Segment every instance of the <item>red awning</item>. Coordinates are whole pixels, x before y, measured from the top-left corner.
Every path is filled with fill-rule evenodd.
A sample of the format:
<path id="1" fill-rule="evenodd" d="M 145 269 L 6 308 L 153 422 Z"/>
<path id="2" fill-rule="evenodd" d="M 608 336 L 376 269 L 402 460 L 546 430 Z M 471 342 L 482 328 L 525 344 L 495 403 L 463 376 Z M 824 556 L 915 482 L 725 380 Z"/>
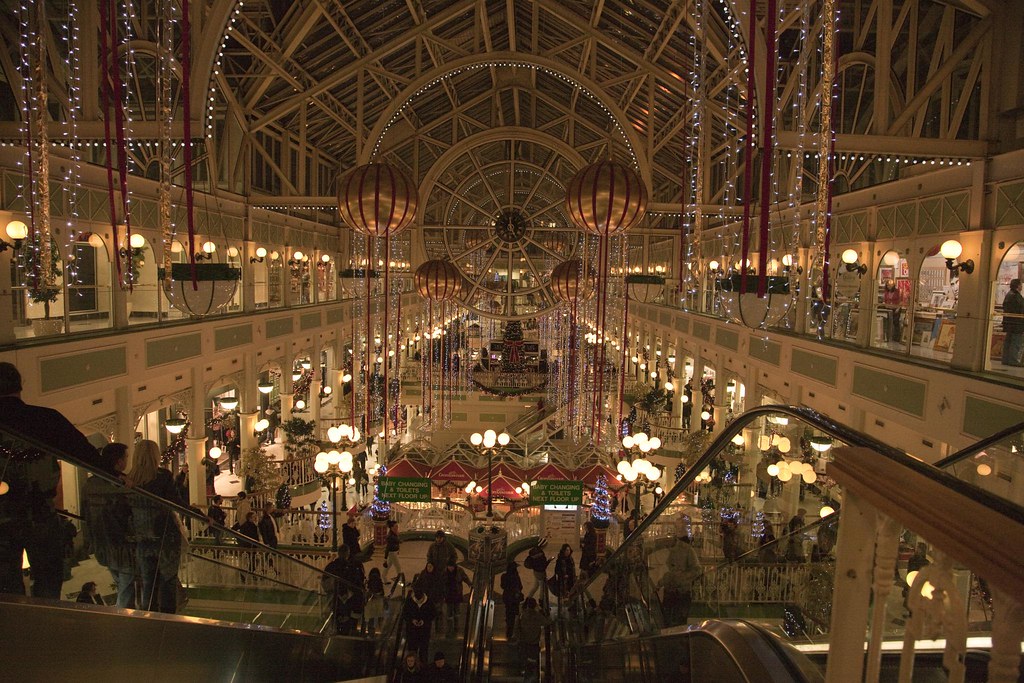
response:
<path id="1" fill-rule="evenodd" d="M 406 458 L 402 458 L 387 466 L 387 476 L 402 477 L 423 478 L 429 476 L 430 468 L 426 463 L 410 461 Z"/>
<path id="2" fill-rule="evenodd" d="M 504 498 L 510 500 L 519 500 L 523 498 L 522 494 L 515 490 L 522 484 L 521 480 L 512 479 L 504 474 L 496 475 L 492 473 L 492 484 L 495 498 Z M 486 477 L 481 483 L 485 486 L 481 495 L 486 498 L 489 494 L 486 485 Z"/>
<path id="3" fill-rule="evenodd" d="M 430 477 L 435 485 L 440 486 L 450 483 L 460 486 L 464 486 L 470 482 L 477 480 L 478 476 L 471 468 L 455 460 L 452 460 L 442 465 L 436 467 L 430 472 Z"/>
<path id="4" fill-rule="evenodd" d="M 560 480 L 567 481 L 572 479 L 573 471 L 567 471 L 551 463 L 548 463 L 540 467 L 531 470 L 529 474 L 529 481 L 542 480 Z"/>
<path id="5" fill-rule="evenodd" d="M 623 483 L 616 478 L 617 472 L 611 468 L 603 465 L 591 465 L 591 466 L 580 468 L 574 472 L 574 479 L 578 481 L 583 481 L 588 488 L 595 488 L 598 476 L 604 474 L 607 480 L 607 484 L 610 489 L 614 490 L 622 487 Z"/>

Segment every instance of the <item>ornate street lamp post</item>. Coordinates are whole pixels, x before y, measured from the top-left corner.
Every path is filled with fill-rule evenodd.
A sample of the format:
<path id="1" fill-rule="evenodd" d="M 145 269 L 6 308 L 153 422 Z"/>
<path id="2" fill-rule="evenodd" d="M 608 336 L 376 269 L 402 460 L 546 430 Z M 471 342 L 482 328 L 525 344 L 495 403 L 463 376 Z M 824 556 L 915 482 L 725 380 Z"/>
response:
<path id="1" fill-rule="evenodd" d="M 493 458 L 496 451 L 508 445 L 510 441 L 510 436 L 504 432 L 498 434 L 493 430 L 486 430 L 483 434 L 479 433 L 472 434 L 470 438 L 470 442 L 481 450 L 481 452 L 487 455 L 488 461 L 487 488 L 488 492 L 487 517 L 492 519 L 493 515 L 493 497 L 492 480 Z"/>

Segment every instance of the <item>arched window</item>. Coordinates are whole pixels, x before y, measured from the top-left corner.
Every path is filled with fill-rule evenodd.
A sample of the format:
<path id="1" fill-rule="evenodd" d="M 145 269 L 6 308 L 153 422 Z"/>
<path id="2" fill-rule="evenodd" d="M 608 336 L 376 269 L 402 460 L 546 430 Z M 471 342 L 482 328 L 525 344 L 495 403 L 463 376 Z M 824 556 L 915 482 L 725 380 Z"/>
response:
<path id="1" fill-rule="evenodd" d="M 959 275 L 949 269 L 939 251 L 941 243 L 937 243 L 926 251 L 918 273 L 915 296 L 910 351 L 911 355 L 949 362 L 952 358 L 956 327 L 956 311 L 959 292 Z"/>
<path id="2" fill-rule="evenodd" d="M 906 254 L 892 248 L 883 253 L 876 270 L 872 285 L 875 296 L 875 312 L 870 342 L 872 347 L 906 353 L 910 342 L 908 314 L 913 288 L 910 276 L 910 267 Z"/>

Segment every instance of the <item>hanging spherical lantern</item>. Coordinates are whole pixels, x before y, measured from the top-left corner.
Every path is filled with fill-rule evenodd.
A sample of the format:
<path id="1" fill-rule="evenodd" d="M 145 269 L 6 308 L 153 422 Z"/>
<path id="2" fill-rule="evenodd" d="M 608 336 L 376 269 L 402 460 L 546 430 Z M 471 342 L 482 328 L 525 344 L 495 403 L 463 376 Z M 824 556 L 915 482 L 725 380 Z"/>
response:
<path id="1" fill-rule="evenodd" d="M 376 238 L 393 237 L 411 224 L 417 212 L 418 194 L 416 186 L 406 174 L 391 165 L 380 163 L 371 163 L 350 169 L 341 179 L 339 185 L 339 212 L 343 221 L 355 231 Z"/>
<path id="2" fill-rule="evenodd" d="M 551 289 L 556 298 L 562 301 L 570 303 L 587 299 L 595 292 L 596 275 L 592 269 L 584 275 L 584 265 L 580 259 L 571 259 L 562 262 L 555 266 L 551 273 L 550 282 Z"/>
<path id="3" fill-rule="evenodd" d="M 456 298 L 463 290 L 463 278 L 456 266 L 449 261 L 441 259 L 433 259 L 425 262 L 418 267 L 414 274 L 414 280 L 417 291 L 423 297 L 432 301 L 444 301 Z"/>
<path id="4" fill-rule="evenodd" d="M 584 167 L 571 180 L 567 189 L 566 206 L 572 220 L 583 231 L 600 236 L 609 236 L 627 231 L 645 215 L 648 198 L 647 190 L 639 176 L 629 167 L 616 161 L 604 160 Z"/>

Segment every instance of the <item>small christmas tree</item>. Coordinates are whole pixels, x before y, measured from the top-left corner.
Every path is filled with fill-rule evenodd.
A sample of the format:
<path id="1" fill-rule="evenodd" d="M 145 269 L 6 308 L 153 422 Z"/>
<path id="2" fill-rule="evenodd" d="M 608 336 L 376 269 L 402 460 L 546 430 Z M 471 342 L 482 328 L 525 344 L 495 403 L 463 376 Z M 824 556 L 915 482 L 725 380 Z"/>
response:
<path id="1" fill-rule="evenodd" d="M 380 521 L 389 519 L 391 512 L 391 503 L 380 498 L 380 478 L 386 475 L 387 467 L 382 465 L 377 475 L 374 479 L 374 491 L 373 500 L 370 507 L 372 517 L 376 520 Z"/>
<path id="2" fill-rule="evenodd" d="M 285 450 L 290 458 L 298 458 L 315 454 L 319 449 L 319 443 L 314 434 L 315 425 L 314 421 L 307 421 L 296 417 L 285 421 L 282 426 L 285 436 Z"/>
<path id="3" fill-rule="evenodd" d="M 596 528 L 605 528 L 609 526 L 611 515 L 611 502 L 608 487 L 607 479 L 604 474 L 600 474 L 597 479 L 593 496 L 593 501 L 591 509 L 591 520 Z"/>
<path id="4" fill-rule="evenodd" d="M 280 470 L 266 453 L 262 447 L 246 449 L 242 452 L 238 472 L 246 480 L 246 489 L 255 492 L 265 492 L 276 491 L 278 486 L 282 483 L 283 477 Z"/>
<path id="5" fill-rule="evenodd" d="M 524 339 L 521 321 L 508 321 L 504 331 L 502 353 L 502 363 L 501 368 L 503 372 L 523 372 L 525 368 Z"/>
<path id="6" fill-rule="evenodd" d="M 291 497 L 288 484 L 283 482 L 282 482 L 277 489 L 275 497 L 275 504 L 278 509 L 287 509 L 291 507 Z"/>
<path id="7" fill-rule="evenodd" d="M 319 513 L 317 523 L 317 527 L 321 532 L 320 537 L 326 540 L 327 535 L 327 531 L 331 529 L 332 525 L 332 516 L 328 509 L 328 504 L 326 500 L 321 502 L 319 509 Z"/>

